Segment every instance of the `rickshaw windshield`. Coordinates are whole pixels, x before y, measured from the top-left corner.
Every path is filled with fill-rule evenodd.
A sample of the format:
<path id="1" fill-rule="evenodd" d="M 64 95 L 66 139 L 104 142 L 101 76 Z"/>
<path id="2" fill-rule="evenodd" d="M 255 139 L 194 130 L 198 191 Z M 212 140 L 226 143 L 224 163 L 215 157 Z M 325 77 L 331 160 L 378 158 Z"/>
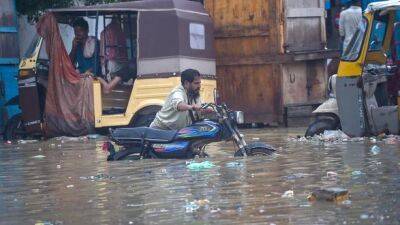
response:
<path id="1" fill-rule="evenodd" d="M 361 21 L 357 30 L 353 36 L 349 44 L 343 53 L 341 59 L 345 61 L 354 61 L 358 59 L 362 49 L 362 46 L 365 35 L 368 22 L 364 17 L 362 21 L 362 23 Z"/>
<path id="2" fill-rule="evenodd" d="M 34 56 L 35 52 L 36 49 L 38 44 L 39 44 L 40 38 L 38 34 L 37 34 L 33 37 L 32 41 L 24 54 L 24 58 L 30 58 Z"/>
<path id="3" fill-rule="evenodd" d="M 389 15 L 382 16 L 376 15 L 377 18 L 373 21 L 371 34 L 370 39 L 369 47 L 368 51 L 379 51 L 382 49 L 385 38 L 389 16 Z"/>

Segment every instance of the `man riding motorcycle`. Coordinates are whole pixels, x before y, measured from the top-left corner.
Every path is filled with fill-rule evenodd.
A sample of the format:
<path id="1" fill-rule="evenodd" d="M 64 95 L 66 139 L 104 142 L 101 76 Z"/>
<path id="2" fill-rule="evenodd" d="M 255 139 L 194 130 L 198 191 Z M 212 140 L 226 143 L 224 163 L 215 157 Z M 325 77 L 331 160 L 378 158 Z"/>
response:
<path id="1" fill-rule="evenodd" d="M 198 70 L 191 69 L 187 69 L 181 73 L 181 84 L 173 89 L 166 99 L 165 103 L 161 110 L 157 114 L 154 120 L 149 127 L 153 128 L 165 130 L 178 130 L 182 128 L 187 127 L 200 118 L 201 114 L 209 112 L 211 111 L 208 109 L 202 109 L 201 104 L 200 94 L 201 82 L 201 76 Z"/>

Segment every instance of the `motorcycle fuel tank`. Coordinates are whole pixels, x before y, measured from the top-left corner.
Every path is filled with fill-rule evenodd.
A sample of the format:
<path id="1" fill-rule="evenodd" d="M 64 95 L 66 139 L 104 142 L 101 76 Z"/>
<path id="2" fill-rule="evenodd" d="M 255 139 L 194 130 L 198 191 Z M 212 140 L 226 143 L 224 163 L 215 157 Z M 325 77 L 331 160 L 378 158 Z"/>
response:
<path id="1" fill-rule="evenodd" d="M 199 138 L 210 139 L 215 138 L 219 135 L 218 134 L 221 129 L 218 123 L 211 121 L 204 121 L 196 123 L 188 127 L 186 127 L 178 131 L 176 138 L 177 139 L 190 139 Z"/>

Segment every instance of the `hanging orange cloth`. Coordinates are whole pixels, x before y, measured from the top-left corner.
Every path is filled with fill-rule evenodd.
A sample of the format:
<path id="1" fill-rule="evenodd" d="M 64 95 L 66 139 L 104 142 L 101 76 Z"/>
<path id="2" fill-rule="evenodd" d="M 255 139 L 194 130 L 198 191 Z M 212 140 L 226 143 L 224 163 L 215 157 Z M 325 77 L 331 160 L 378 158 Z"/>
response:
<path id="1" fill-rule="evenodd" d="M 85 135 L 94 131 L 93 89 L 93 78 L 81 76 L 75 69 L 69 57 L 61 37 L 55 16 L 51 13 L 47 13 L 40 18 L 36 26 L 38 34 L 43 38 L 46 45 L 46 49 L 50 62 L 49 66 L 48 83 L 44 116 L 44 125 L 45 135 L 49 137 L 66 135 L 69 136 L 76 136 Z"/>

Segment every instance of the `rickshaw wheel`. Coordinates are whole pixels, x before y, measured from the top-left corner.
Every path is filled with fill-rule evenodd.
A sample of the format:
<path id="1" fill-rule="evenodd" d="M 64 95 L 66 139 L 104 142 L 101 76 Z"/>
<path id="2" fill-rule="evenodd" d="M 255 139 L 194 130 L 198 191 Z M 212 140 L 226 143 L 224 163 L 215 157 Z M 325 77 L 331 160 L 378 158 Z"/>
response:
<path id="1" fill-rule="evenodd" d="M 136 127 L 149 127 L 152 122 L 154 119 L 156 115 L 156 113 L 149 114 L 139 115 L 137 119 L 133 122 L 133 126 Z"/>
<path id="2" fill-rule="evenodd" d="M 16 114 L 8 120 L 5 128 L 4 135 L 3 137 L 5 141 L 10 141 L 14 140 L 23 139 L 27 137 L 26 131 L 25 130 L 23 126 L 21 114 Z"/>
<path id="3" fill-rule="evenodd" d="M 340 124 L 341 123 L 337 120 L 329 118 L 325 118 L 323 119 L 318 119 L 309 126 L 305 134 L 305 137 L 312 137 L 319 134 L 324 133 L 325 130 L 336 130 L 339 128 Z"/>

